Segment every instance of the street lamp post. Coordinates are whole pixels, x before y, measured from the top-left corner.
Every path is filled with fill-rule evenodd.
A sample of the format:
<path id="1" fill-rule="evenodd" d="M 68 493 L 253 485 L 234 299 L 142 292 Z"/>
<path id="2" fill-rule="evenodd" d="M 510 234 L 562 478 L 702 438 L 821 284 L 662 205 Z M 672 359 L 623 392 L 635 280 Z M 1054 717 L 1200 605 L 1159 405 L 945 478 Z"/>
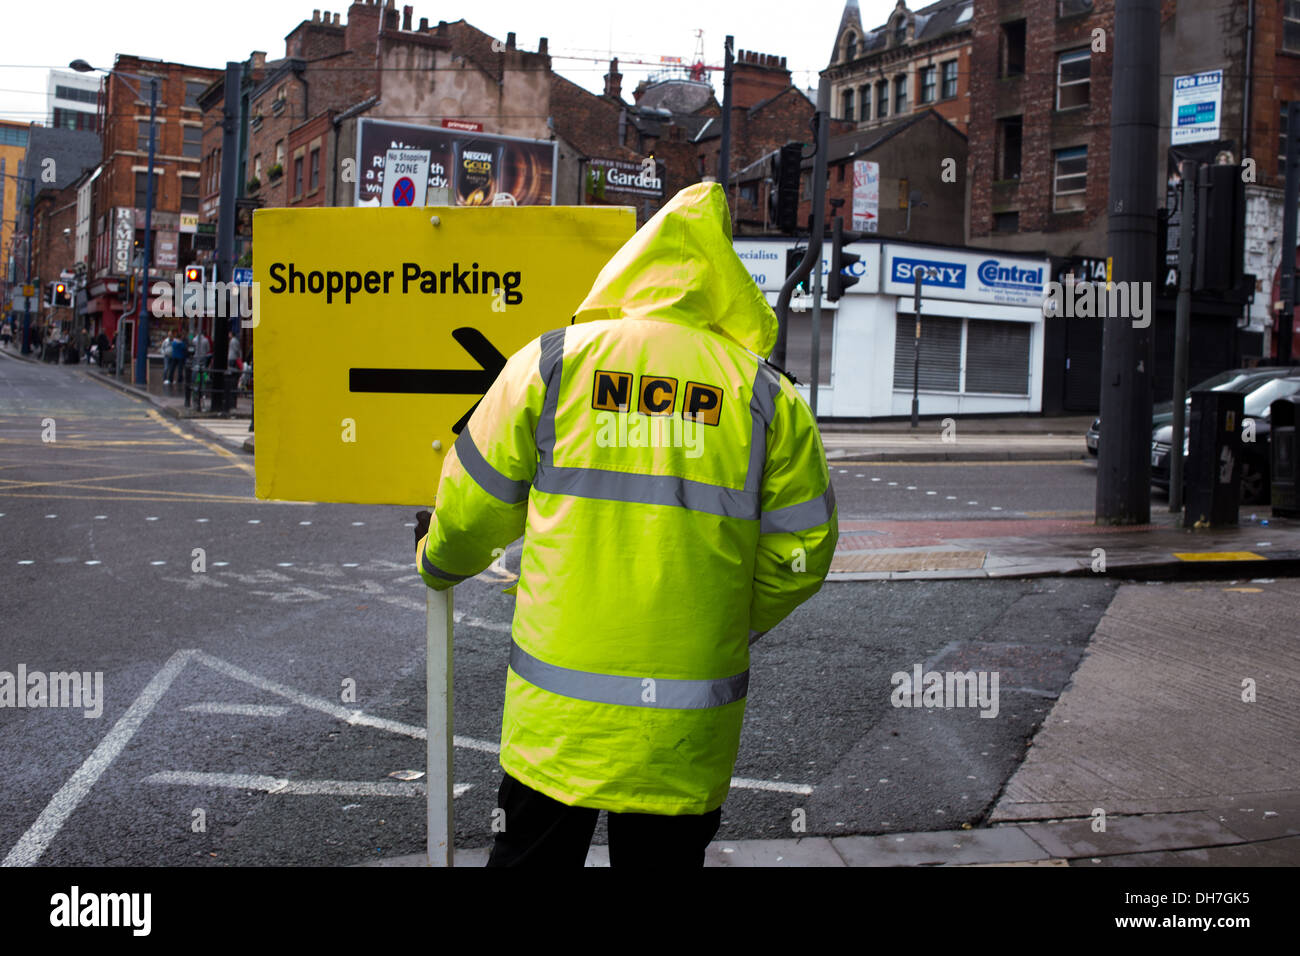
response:
<path id="1" fill-rule="evenodd" d="M 156 144 L 156 116 L 158 89 L 157 77 L 147 77 L 115 70 L 100 70 L 106 73 L 117 76 L 125 82 L 128 76 L 140 81 L 148 78 L 150 86 L 150 111 L 146 195 L 143 282 L 139 294 L 139 306 L 137 328 L 137 350 L 135 372 L 135 385 L 147 387 L 149 333 L 148 296 L 149 280 L 152 252 L 152 216 L 154 196 L 154 175 Z M 84 60 L 76 59 L 68 65 L 76 72 L 91 72 L 97 70 Z M 133 90 L 138 97 L 141 91 L 137 85 Z"/>

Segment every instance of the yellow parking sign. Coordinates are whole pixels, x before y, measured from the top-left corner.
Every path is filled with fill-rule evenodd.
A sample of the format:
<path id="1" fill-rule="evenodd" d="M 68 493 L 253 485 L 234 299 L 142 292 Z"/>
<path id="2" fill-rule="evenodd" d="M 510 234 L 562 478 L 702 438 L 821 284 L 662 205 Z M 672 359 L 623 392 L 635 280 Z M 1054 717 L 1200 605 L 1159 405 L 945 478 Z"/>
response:
<path id="1" fill-rule="evenodd" d="M 508 357 L 543 332 L 569 323 L 602 266 L 635 230 L 635 212 L 627 207 L 475 207 L 264 209 L 254 215 L 255 257 L 256 495 L 268 499 L 411 505 L 432 505 L 444 456 Z"/>

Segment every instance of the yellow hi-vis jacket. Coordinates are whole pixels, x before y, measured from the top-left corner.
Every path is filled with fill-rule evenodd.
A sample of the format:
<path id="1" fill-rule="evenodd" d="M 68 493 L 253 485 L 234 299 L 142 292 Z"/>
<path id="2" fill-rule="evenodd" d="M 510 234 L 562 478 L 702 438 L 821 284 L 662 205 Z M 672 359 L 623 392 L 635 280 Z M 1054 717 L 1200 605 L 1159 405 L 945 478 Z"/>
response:
<path id="1" fill-rule="evenodd" d="M 504 771 L 561 803 L 618 811 L 697 815 L 724 803 L 739 745 L 749 674 L 749 644 L 821 588 L 839 533 L 824 448 L 809 408 L 787 380 L 762 360 L 776 343 L 777 318 L 733 249 L 725 195 L 718 184 L 697 184 L 680 192 L 607 262 L 571 325 L 544 334 L 510 358 L 444 460 L 430 531 L 419 547 L 417 565 L 427 585 L 442 590 L 487 568 L 494 552 L 524 534 L 499 756 Z"/>

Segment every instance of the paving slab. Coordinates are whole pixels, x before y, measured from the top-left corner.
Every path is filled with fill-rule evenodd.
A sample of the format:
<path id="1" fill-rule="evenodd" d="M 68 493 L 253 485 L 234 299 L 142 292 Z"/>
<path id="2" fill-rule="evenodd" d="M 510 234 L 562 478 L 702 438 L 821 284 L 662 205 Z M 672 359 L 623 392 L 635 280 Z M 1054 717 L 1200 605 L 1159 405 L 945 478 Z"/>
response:
<path id="1" fill-rule="evenodd" d="M 846 863 L 833 848 L 831 839 L 819 837 L 740 841 L 726 841 L 711 843 L 706 852 L 705 865 L 717 867 L 844 867 Z"/>
<path id="2" fill-rule="evenodd" d="M 1173 851 L 1162 851 L 1071 860 L 1070 865 L 1074 867 L 1245 867 L 1275 867 L 1300 865 L 1300 837 L 1263 842 Z M 1219 880 L 1209 889 L 1229 891 L 1231 887 Z"/>
<path id="3" fill-rule="evenodd" d="M 990 818 L 992 822 L 1090 816 L 1098 806 L 1112 817 L 1173 811 L 1215 811 L 1239 805 L 1238 795 L 1300 791 L 1300 644 L 1300 580 L 1283 578 L 1246 585 L 1123 585 L 1115 594 L 1071 683 L 1044 722 L 1024 762 L 1008 782 Z M 1297 818 L 1295 806 L 1287 805 L 1288 825 Z"/>
<path id="4" fill-rule="evenodd" d="M 1169 813 L 1135 816 L 1108 816 L 1104 833 L 1095 831 L 1093 818 L 1022 824 L 1023 833 L 1051 857 L 1074 859 L 1084 857 L 1096 857 L 1147 851 L 1234 844 L 1246 841 L 1205 812 Z"/>

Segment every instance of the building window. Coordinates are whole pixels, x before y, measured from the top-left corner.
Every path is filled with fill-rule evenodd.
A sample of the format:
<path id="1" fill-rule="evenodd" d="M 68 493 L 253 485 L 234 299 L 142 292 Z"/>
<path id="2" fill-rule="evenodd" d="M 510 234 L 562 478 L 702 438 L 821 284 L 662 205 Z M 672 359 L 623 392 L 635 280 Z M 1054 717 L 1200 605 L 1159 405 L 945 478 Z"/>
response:
<path id="1" fill-rule="evenodd" d="M 16 146 L 26 148 L 28 140 L 28 127 L 22 127 L 0 126 L 0 146 Z"/>
<path id="2" fill-rule="evenodd" d="M 921 89 L 920 102 L 925 103 L 930 103 L 934 102 L 936 97 L 937 77 L 937 67 L 933 66 L 929 66 L 921 68 Z"/>
<path id="3" fill-rule="evenodd" d="M 851 61 L 857 57 L 857 40 L 856 35 L 851 32 L 846 35 L 844 46 L 844 54 L 843 58 L 845 62 Z"/>
<path id="4" fill-rule="evenodd" d="M 1285 0 L 1283 7 L 1283 50 L 1290 52 L 1300 52 L 1300 0 Z"/>
<path id="5" fill-rule="evenodd" d="M 867 84 L 859 88 L 858 100 L 860 105 L 860 121 L 866 121 L 870 119 L 871 97 L 871 86 Z"/>
<path id="6" fill-rule="evenodd" d="M 285 150 L 284 141 L 281 140 L 276 143 L 275 152 L 275 165 L 283 167 L 285 156 Z"/>
<path id="7" fill-rule="evenodd" d="M 253 171 L 253 178 L 257 179 L 260 181 L 262 177 L 262 158 L 260 153 L 254 156 Z"/>
<path id="8" fill-rule="evenodd" d="M 941 95 L 942 99 L 951 99 L 957 97 L 958 60 L 951 60 L 942 63 L 942 80 Z"/>
<path id="9" fill-rule="evenodd" d="M 1055 154 L 1054 187 L 1054 210 L 1059 212 L 1084 209 L 1087 178 L 1087 148 L 1085 146 L 1059 150 Z"/>
<path id="10" fill-rule="evenodd" d="M 313 148 L 310 153 L 310 188 L 313 192 L 318 188 L 319 184 L 320 168 L 320 148 Z"/>
<path id="11" fill-rule="evenodd" d="M 998 120 L 998 132 L 997 139 L 998 151 L 997 180 L 1015 180 L 1020 179 L 1022 143 L 1023 119 L 1018 116 Z"/>
<path id="12" fill-rule="evenodd" d="M 185 95 L 184 106 L 193 109 L 199 109 L 198 98 L 208 85 L 201 81 L 186 80 L 185 83 Z"/>
<path id="13" fill-rule="evenodd" d="M 739 188 L 739 195 L 741 199 L 749 203 L 756 205 L 758 201 L 758 182 L 742 183 Z M 317 155 L 314 151 L 313 156 Z"/>
<path id="14" fill-rule="evenodd" d="M 143 121 L 137 121 L 137 151 L 142 152 L 147 152 L 149 148 L 150 132 L 150 123 L 147 120 Z M 161 131 L 156 123 L 154 124 L 155 134 L 155 150 L 158 151 L 161 147 Z"/>
<path id="15" fill-rule="evenodd" d="M 197 213 L 199 206 L 199 181 L 197 177 L 186 176 L 181 178 L 181 213 Z"/>
<path id="16" fill-rule="evenodd" d="M 294 190 L 293 195 L 296 197 L 301 196 L 303 192 L 303 157 L 300 152 L 294 159 Z"/>
<path id="17" fill-rule="evenodd" d="M 1001 28 L 1000 47 L 1000 76 L 1004 78 L 1024 75 L 1025 69 L 1025 22 L 1023 19 L 1003 24 Z"/>
<path id="18" fill-rule="evenodd" d="M 1090 94 L 1090 50 L 1084 49 L 1058 55 L 1057 93 L 1057 111 L 1089 106 Z"/>
<path id="19" fill-rule="evenodd" d="M 1058 0 L 1057 5 L 1057 17 L 1061 18 L 1089 13 L 1093 7 L 1093 0 Z"/>
<path id="20" fill-rule="evenodd" d="M 136 172 L 135 177 L 134 204 L 135 208 L 144 209 L 147 205 L 147 192 L 148 176 L 147 172 Z M 156 207 L 159 199 L 159 192 L 157 180 L 155 180 L 154 203 Z M 156 171 L 155 176 L 159 175 Z"/>
<path id="21" fill-rule="evenodd" d="M 1018 210 L 1009 212 L 995 213 L 993 216 L 993 231 L 996 233 L 1013 233 L 1018 232 Z"/>
<path id="22" fill-rule="evenodd" d="M 894 30 L 894 39 L 895 45 L 902 45 L 906 43 L 907 22 L 905 18 L 900 18 Z"/>
<path id="23" fill-rule="evenodd" d="M 888 82 L 883 80 L 876 84 L 877 101 L 876 112 L 876 118 L 880 119 L 888 116 L 888 105 L 889 99 Z"/>
<path id="24" fill-rule="evenodd" d="M 908 105 L 907 77 L 906 74 L 895 77 L 894 84 L 894 115 L 899 115 L 908 111 Z"/>
<path id="25" fill-rule="evenodd" d="M 843 91 L 842 97 L 842 118 L 847 121 L 854 121 L 854 91 L 850 89 Z"/>
<path id="26" fill-rule="evenodd" d="M 183 132 L 183 150 L 182 155 L 191 159 L 197 159 L 201 157 L 203 132 L 200 126 L 182 126 Z"/>

